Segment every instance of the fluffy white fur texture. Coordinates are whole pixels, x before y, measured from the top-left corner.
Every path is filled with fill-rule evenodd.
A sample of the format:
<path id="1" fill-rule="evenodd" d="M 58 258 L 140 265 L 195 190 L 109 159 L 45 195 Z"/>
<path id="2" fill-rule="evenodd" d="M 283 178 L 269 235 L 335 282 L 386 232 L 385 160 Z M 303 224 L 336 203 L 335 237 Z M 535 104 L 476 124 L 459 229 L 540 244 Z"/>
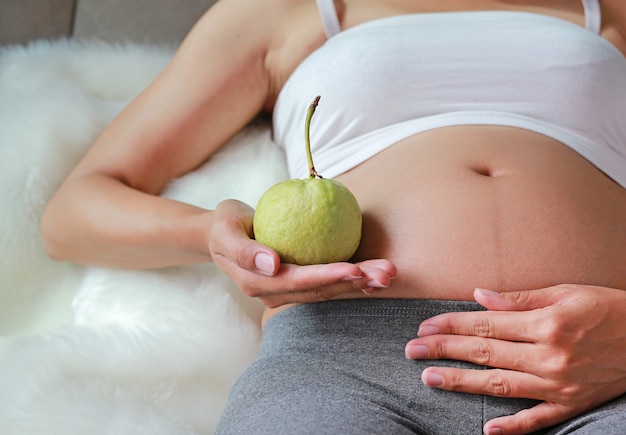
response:
<path id="1" fill-rule="evenodd" d="M 101 43 L 58 40 L 4 48 L 0 52 L 0 296 L 0 435 L 147 434 L 212 434 L 232 383 L 256 353 L 260 336 L 259 322 L 261 311 L 259 302 L 243 296 L 233 282 L 212 264 L 147 271 L 132 271 L 89 268 L 50 260 L 43 251 L 38 224 L 45 203 L 106 124 L 164 68 L 174 54 L 171 48 L 129 44 L 115 46 Z M 269 124 L 260 122 L 247 127 L 198 170 L 172 183 L 163 195 L 210 209 L 224 198 L 237 198 L 254 206 L 264 190 L 287 175 L 283 156 L 271 139 Z"/>

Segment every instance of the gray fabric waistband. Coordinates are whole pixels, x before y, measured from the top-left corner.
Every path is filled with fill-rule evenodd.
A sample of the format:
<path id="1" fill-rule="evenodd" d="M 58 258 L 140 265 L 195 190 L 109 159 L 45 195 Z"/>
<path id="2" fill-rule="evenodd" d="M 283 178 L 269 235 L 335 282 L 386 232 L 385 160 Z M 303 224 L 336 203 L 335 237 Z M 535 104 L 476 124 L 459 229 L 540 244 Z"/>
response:
<path id="1" fill-rule="evenodd" d="M 466 301 L 398 299 L 354 299 L 298 305 L 287 309 L 270 318 L 264 328 L 264 337 L 260 357 L 265 353 L 281 352 L 314 345 L 321 351 L 355 352 L 372 346 L 374 342 L 387 348 L 402 351 L 407 341 L 416 337 L 419 324 L 424 320 L 441 313 L 449 312 L 485 310 L 478 303 Z M 337 341 L 335 337 L 344 337 Z"/>

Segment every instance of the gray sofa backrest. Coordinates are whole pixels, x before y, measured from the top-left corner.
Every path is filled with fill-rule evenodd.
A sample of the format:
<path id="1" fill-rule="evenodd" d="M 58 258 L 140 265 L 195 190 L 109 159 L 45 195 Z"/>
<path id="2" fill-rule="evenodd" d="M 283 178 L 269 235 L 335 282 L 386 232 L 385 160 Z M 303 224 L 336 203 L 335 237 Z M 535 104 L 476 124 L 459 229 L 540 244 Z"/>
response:
<path id="1" fill-rule="evenodd" d="M 178 44 L 197 20 L 217 0 L 0 0 L 0 45 L 19 43 L 23 44 L 36 39 L 54 39 L 62 37 L 70 37 L 91 39 L 95 38 L 110 42 L 144 42 Z"/>

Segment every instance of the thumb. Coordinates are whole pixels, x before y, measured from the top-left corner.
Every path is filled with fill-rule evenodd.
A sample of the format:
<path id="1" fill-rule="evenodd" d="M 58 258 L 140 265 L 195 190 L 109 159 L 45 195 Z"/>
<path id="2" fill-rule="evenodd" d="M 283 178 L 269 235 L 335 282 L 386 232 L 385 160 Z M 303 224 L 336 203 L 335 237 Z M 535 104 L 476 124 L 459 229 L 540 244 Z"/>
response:
<path id="1" fill-rule="evenodd" d="M 555 292 L 545 288 L 541 289 L 527 290 L 507 292 L 498 292 L 477 287 L 474 291 L 474 297 L 477 302 L 489 310 L 502 311 L 527 311 L 542 308 L 553 305 L 560 299 Z"/>
<path id="2" fill-rule="evenodd" d="M 242 269 L 268 276 L 273 276 L 278 272 L 281 262 L 277 253 L 273 250 L 253 240 L 237 235 L 239 237 L 231 236 L 229 242 L 225 249 L 217 249 L 212 253 L 214 262 L 227 273 L 231 274 L 236 269 Z"/>
<path id="3" fill-rule="evenodd" d="M 254 267 L 257 271 L 263 274 L 272 276 L 276 274 L 278 270 L 280 264 L 280 260 L 275 252 L 271 251 L 258 251 L 253 255 L 253 259 Z"/>
<path id="4" fill-rule="evenodd" d="M 278 254 L 270 248 L 257 242 L 251 238 L 254 210 L 246 204 L 237 200 L 223 200 L 215 209 L 209 245 L 213 259 L 221 268 L 230 270 L 238 268 L 270 276 L 276 275 L 280 266 L 280 259 Z"/>

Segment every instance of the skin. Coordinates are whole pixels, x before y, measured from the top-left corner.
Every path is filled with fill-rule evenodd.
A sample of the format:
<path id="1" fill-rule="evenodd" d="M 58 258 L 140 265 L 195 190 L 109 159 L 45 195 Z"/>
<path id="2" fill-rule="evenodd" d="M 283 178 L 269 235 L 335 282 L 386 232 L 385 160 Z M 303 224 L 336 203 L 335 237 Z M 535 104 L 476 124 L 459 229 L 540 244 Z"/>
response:
<path id="1" fill-rule="evenodd" d="M 266 317 L 293 304 L 342 298 L 398 297 L 476 300 L 490 310 L 482 313 L 452 313 L 426 320 L 420 327 L 419 336 L 404 349 L 408 358 L 451 358 L 491 365 L 492 371 L 463 371 L 433 367 L 423 371 L 422 380 L 431 387 L 471 393 L 540 399 L 542 404 L 514 415 L 491 420 L 485 427 L 486 433 L 526 433 L 567 420 L 626 392 L 626 334 L 622 325 L 626 314 L 626 191 L 566 147 L 534 133 L 503 127 L 454 127 L 423 133 L 402 141 L 338 178 L 354 192 L 364 212 L 364 240 L 353 262 L 307 266 L 281 265 L 276 252 L 251 240 L 253 209 L 238 201 L 227 200 L 211 211 L 157 197 L 169 181 L 194 169 L 258 114 L 271 111 L 281 86 L 301 60 L 326 41 L 313 0 L 220 0 L 194 27 L 165 71 L 104 131 L 48 204 L 42 219 L 42 235 L 51 257 L 80 263 L 129 268 L 152 268 L 213 261 L 249 296 L 258 298 L 268 306 Z M 438 2 L 344 0 L 335 2 L 344 29 L 372 19 L 404 13 L 467 10 L 468 2 L 457 0 Z M 584 21 L 579 0 L 527 1 L 472 1 L 474 9 L 520 10 L 546 14 L 581 25 Z M 626 5 L 620 0 L 603 0 L 603 36 L 625 54 Z M 401 170 L 402 162 L 412 162 L 411 170 Z M 493 289 L 498 293 L 473 290 L 478 287 Z"/>
<path id="2" fill-rule="evenodd" d="M 454 391 L 509 397 L 527 397 L 544 401 L 533 408 L 521 411 L 513 416 L 494 419 L 485 425 L 485 434 L 525 433 L 563 422 L 622 394 L 626 386 L 626 369 L 623 363 L 626 346 L 623 335 L 624 298 L 622 292 L 600 287 L 569 285 L 560 286 L 538 290 L 500 293 L 482 289 L 475 290 L 475 300 L 490 310 L 484 314 L 456 313 L 437 316 L 423 322 L 417 331 L 420 338 L 409 342 L 405 350 L 408 358 L 422 359 L 447 358 L 467 361 L 497 367 L 488 371 L 460 370 L 434 367 L 423 370 L 422 381 L 429 386 Z M 584 318 L 585 322 L 574 324 L 572 319 Z"/>

